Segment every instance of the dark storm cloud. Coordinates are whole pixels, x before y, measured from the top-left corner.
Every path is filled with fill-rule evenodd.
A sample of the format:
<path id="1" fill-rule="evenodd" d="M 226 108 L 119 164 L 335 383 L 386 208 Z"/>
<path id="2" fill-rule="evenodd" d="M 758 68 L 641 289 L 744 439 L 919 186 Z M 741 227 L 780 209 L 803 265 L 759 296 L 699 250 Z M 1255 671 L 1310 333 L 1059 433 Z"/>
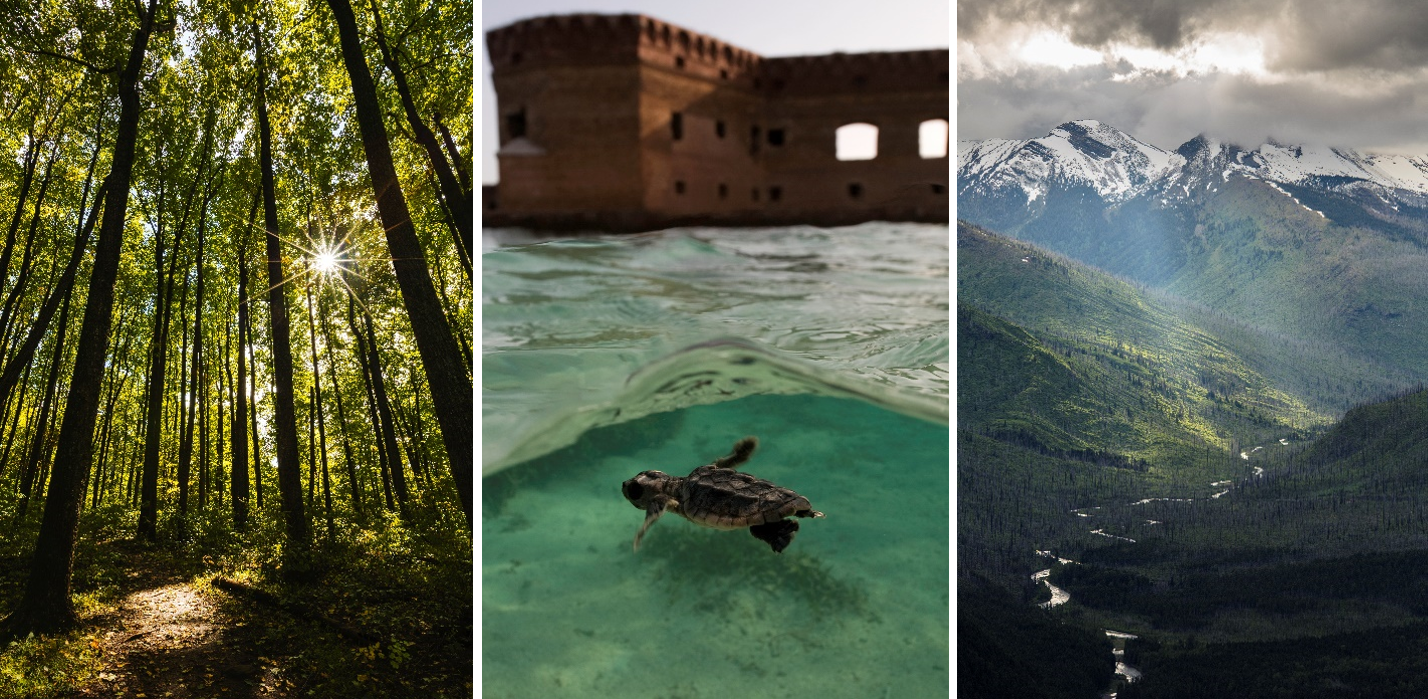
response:
<path id="1" fill-rule="evenodd" d="M 1344 2 L 1340 0 L 1314 0 L 1291 3 L 1282 16 L 1276 50 L 1270 57 L 1270 69 L 1290 70 L 1329 71 L 1350 68 L 1393 70 L 1428 65 L 1428 6 L 1420 0 L 1376 0 L 1361 2 Z"/>
<path id="2" fill-rule="evenodd" d="M 1063 30 L 1074 43 L 1096 49 L 1115 42 L 1167 50 L 1188 46 L 1211 32 L 1255 33 L 1267 41 L 1269 69 L 1288 72 L 1357 69 L 1395 70 L 1428 65 L 1428 4 L 1420 0 L 965 0 L 958 1 L 959 38 L 995 42 L 993 34 L 1004 24 L 1025 24 Z"/>
<path id="3" fill-rule="evenodd" d="M 1222 8 L 1251 4 L 1229 0 L 1081 0 L 1071 2 L 1061 0 L 959 0 L 958 5 L 958 29 L 962 37 L 974 37 L 995 25 L 994 19 L 1004 22 L 1037 24 L 1066 30 L 1073 42 L 1090 47 L 1099 47 L 1111 41 L 1120 41 L 1166 49 L 1178 47 L 1194 36 L 1197 29 L 1216 17 L 1234 13 Z"/>
<path id="4" fill-rule="evenodd" d="M 975 55 L 958 74 L 959 139 L 1038 137 L 1066 119 L 1097 118 L 1161 147 L 1173 148 L 1199 133 L 1253 147 L 1271 137 L 1284 142 L 1428 153 L 1428 1 L 1414 0 L 961 0 L 958 4 L 959 37 Z M 1186 75 L 1137 71 L 1125 60 L 1073 69 L 1006 63 L 1005 42 L 1042 28 L 1056 30 L 1084 48 L 1103 49 L 1118 44 L 1169 51 L 1245 34 L 1263 43 L 1265 73 L 1228 74 L 1204 70 Z M 979 64 L 976 56 L 995 58 Z"/>
<path id="5" fill-rule="evenodd" d="M 1169 74 L 1147 74 L 1129 80 L 1113 81 L 1111 67 L 1095 66 L 1067 71 L 1048 67 L 1023 69 L 1011 80 L 996 76 L 960 79 L 958 87 L 958 140 L 1041 137 L 1058 124 L 1075 119 L 1094 118 L 1162 148 L 1172 149 L 1200 133 L 1253 148 L 1271 138 L 1281 142 L 1341 146 L 1361 149 L 1428 153 L 1428 80 L 1421 76 L 1377 83 L 1363 78 L 1352 91 L 1330 81 L 1308 77 L 1267 83 L 1251 76 L 1217 74 L 1182 77 Z"/>

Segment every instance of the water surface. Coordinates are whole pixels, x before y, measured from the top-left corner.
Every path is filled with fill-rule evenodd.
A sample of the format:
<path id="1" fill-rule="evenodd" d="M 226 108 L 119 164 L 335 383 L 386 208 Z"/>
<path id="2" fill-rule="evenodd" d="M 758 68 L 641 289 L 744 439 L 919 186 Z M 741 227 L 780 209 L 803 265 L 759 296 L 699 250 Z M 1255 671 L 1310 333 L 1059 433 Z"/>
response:
<path id="1" fill-rule="evenodd" d="M 948 692 L 948 227 L 868 224 L 844 229 L 681 230 L 641 236 L 501 246 L 512 237 L 487 236 L 483 265 L 482 688 L 486 697 L 858 697 L 946 696 Z M 668 514 L 650 530 L 637 554 L 630 545 L 644 515 L 621 497 L 620 482 L 647 468 L 681 475 L 724 454 L 746 434 L 760 437 L 760 450 L 741 469 L 804 494 L 827 517 L 807 521 L 782 555 L 742 530 L 715 532 Z"/>

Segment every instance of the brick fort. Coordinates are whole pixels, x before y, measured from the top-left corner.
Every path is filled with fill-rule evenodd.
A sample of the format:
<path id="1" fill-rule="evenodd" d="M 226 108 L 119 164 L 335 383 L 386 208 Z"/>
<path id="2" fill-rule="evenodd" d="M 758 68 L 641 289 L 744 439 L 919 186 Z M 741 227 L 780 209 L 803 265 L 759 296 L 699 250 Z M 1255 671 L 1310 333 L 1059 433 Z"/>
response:
<path id="1" fill-rule="evenodd" d="M 526 19 L 486 33 L 499 114 L 499 185 L 483 187 L 483 225 L 619 231 L 649 230 L 678 225 L 842 225 L 874 220 L 941 222 L 949 221 L 948 181 L 949 53 L 948 49 L 815 55 L 770 58 L 644 15 L 575 14 Z M 860 130 L 867 141 L 875 130 L 875 153 L 839 153 L 840 130 Z"/>

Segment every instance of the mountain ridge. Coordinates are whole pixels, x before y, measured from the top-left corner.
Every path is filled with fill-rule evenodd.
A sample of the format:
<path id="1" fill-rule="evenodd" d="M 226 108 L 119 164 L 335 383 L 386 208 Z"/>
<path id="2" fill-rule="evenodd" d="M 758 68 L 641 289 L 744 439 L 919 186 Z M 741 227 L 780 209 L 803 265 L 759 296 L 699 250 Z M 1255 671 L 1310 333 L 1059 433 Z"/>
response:
<path id="1" fill-rule="evenodd" d="M 1349 148 L 1285 144 L 1272 139 L 1252 149 L 1200 134 L 1173 150 L 1165 150 L 1098 120 L 1084 119 L 1062 123 L 1042 137 L 1022 140 L 1002 139 L 958 141 L 959 196 L 969 191 L 1000 192 L 1019 184 L 1029 206 L 1046 195 L 1046 184 L 1057 179 L 1090 188 L 1109 204 L 1124 201 L 1158 187 L 1208 181 L 1205 175 L 1218 171 L 1221 181 L 1238 174 L 1279 184 L 1308 185 L 1342 189 L 1348 185 L 1376 190 L 1389 208 L 1398 208 L 1389 193 L 1408 193 L 1413 198 L 1428 196 L 1428 156 L 1362 152 Z"/>

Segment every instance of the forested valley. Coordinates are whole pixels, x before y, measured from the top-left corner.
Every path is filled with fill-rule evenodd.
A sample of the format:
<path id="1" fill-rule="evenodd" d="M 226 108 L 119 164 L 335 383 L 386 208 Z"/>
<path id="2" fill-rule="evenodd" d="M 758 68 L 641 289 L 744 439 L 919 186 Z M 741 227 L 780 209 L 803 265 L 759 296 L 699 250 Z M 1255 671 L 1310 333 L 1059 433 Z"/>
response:
<path id="1" fill-rule="evenodd" d="M 249 0 L 6 0 L 0 3 L 0 304 L 0 697 L 117 696 L 469 696 L 472 690 L 472 5 L 451 0 L 338 0 L 260 3 Z"/>
<path id="2" fill-rule="evenodd" d="M 1366 356 L 1338 337 L 1297 338 L 1105 273 L 1058 254 L 966 224 L 958 224 L 958 508 L 959 688 L 964 696 L 1124 697 L 1284 696 L 1421 697 L 1428 636 L 1428 607 L 1422 602 L 1428 559 L 1428 481 L 1424 477 L 1428 393 L 1414 361 L 1396 365 Z"/>

